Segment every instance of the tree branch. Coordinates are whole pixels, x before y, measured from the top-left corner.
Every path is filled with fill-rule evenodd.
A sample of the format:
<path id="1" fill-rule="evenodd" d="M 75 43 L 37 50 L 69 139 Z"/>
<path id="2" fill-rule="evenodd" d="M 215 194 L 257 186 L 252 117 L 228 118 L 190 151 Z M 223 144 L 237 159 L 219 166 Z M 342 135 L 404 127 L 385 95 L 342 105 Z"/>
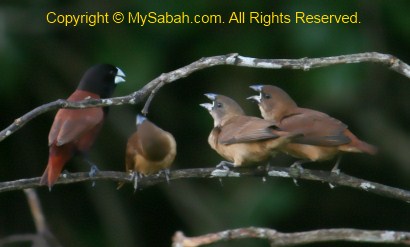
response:
<path id="1" fill-rule="evenodd" d="M 228 241 L 236 239 L 253 238 L 268 240 L 272 246 L 290 246 L 314 243 L 322 242 L 339 241 L 361 242 L 395 244 L 401 244 L 410 245 L 410 232 L 386 231 L 374 231 L 354 229 L 345 228 L 337 229 L 328 229 L 291 233 L 282 233 L 272 229 L 264 228 L 249 227 L 223 231 L 204 235 L 196 237 L 187 237 L 180 231 L 176 232 L 173 238 L 172 247 L 195 247 L 223 241 Z"/>
<path id="2" fill-rule="evenodd" d="M 343 186 L 352 188 L 403 201 L 410 202 L 410 191 L 392 187 L 378 183 L 369 181 L 351 176 L 343 173 L 337 174 L 328 171 L 304 169 L 300 170 L 296 168 L 288 167 L 273 167 L 271 166 L 267 172 L 264 167 L 236 168 L 230 171 L 223 170 L 212 168 L 206 168 L 184 169 L 171 171 L 169 178 L 171 180 L 195 178 L 230 178 L 253 177 L 277 177 L 318 181 L 331 184 L 337 186 Z M 132 176 L 126 172 L 104 171 L 100 171 L 94 177 L 90 177 L 88 173 L 84 172 L 77 173 L 63 174 L 59 179 L 56 184 L 67 184 L 88 181 L 109 180 L 118 182 L 133 183 Z M 0 192 L 12 191 L 30 188 L 40 187 L 40 177 L 35 178 L 23 179 L 0 183 Z M 138 180 L 138 188 L 144 188 L 158 184 L 167 181 L 163 175 L 153 175 L 142 178 Z"/>
<path id="3" fill-rule="evenodd" d="M 49 229 L 49 228 L 46 222 L 39 198 L 35 190 L 31 188 L 27 188 L 29 189 L 24 189 L 24 192 L 26 196 L 32 214 L 36 229 L 38 237 L 45 243 L 37 246 L 59 247 L 62 246 L 56 238 Z"/>
<path id="4" fill-rule="evenodd" d="M 2 141 L 25 125 L 27 123 L 36 117 L 49 111 L 64 108 L 77 109 L 93 107 L 114 106 L 128 104 L 137 104 L 143 101 L 147 96 L 151 94 L 150 100 L 148 100 L 143 109 L 143 114 L 147 113 L 151 101 L 157 91 L 163 86 L 177 80 L 188 76 L 196 71 L 220 65 L 228 65 L 246 67 L 270 69 L 301 69 L 307 71 L 311 69 L 340 64 L 359 63 L 367 62 L 374 63 L 378 63 L 388 67 L 390 69 L 410 78 L 410 66 L 394 56 L 375 52 L 370 52 L 366 53 L 362 53 L 329 57 L 317 58 L 285 59 L 264 59 L 245 57 L 235 53 L 231 54 L 202 58 L 188 65 L 170 72 L 161 75 L 151 81 L 142 88 L 126 96 L 99 100 L 89 99 L 77 102 L 71 102 L 61 99 L 48 103 L 38 107 L 18 118 L 10 125 L 0 132 L 0 141 Z"/>
<path id="5" fill-rule="evenodd" d="M 15 246 L 17 242 L 18 243 L 27 242 L 31 242 L 33 247 L 40 247 L 40 246 L 44 247 L 48 247 L 48 246 L 45 240 L 40 235 L 36 234 L 16 234 L 14 235 L 13 235 L 0 239 L 0 246 L 8 246 L 6 245 Z"/>
<path id="6" fill-rule="evenodd" d="M 42 210 L 40 201 L 35 190 L 30 188 L 24 190 L 27 200 L 29 206 L 32 214 L 34 223 L 36 228 L 36 234 L 17 234 L 6 237 L 0 240 L 0 246 L 8 245 L 25 242 L 31 242 L 33 247 L 60 247 L 62 246 L 49 230 Z"/>

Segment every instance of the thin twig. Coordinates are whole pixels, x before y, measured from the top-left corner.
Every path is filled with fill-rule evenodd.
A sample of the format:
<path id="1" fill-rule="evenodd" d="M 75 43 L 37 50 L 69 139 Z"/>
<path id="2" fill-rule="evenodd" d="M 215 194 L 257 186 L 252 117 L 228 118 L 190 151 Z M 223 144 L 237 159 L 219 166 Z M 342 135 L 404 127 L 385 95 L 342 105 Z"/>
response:
<path id="1" fill-rule="evenodd" d="M 40 201 L 36 192 L 33 188 L 24 189 L 24 191 L 32 214 L 34 223 L 35 223 L 37 234 L 39 238 L 42 242 L 44 244 L 38 246 L 56 247 L 60 247 L 62 246 L 53 234 L 52 234 L 47 225 L 41 205 Z"/>
<path id="2" fill-rule="evenodd" d="M 224 65 L 270 69 L 290 69 L 303 70 L 307 71 L 311 69 L 340 64 L 359 63 L 369 62 L 381 64 L 398 73 L 410 78 L 410 66 L 394 56 L 375 52 L 364 53 L 337 56 L 317 58 L 285 59 L 261 59 L 241 56 L 235 53 L 231 54 L 202 58 L 188 65 L 170 72 L 161 75 L 151 81 L 142 88 L 126 96 L 99 100 L 91 99 L 75 102 L 71 102 L 60 99 L 43 105 L 38 107 L 18 118 L 10 125 L 0 132 L 0 141 L 2 141 L 18 130 L 34 118 L 49 111 L 64 108 L 78 109 L 91 107 L 114 106 L 128 104 L 137 104 L 141 102 L 155 89 L 156 93 L 162 86 L 188 76 L 196 71 L 215 66 Z M 148 111 L 149 102 L 144 108 L 144 112 Z"/>
<path id="3" fill-rule="evenodd" d="M 31 242 L 33 247 L 46 247 L 48 246 L 44 238 L 37 234 L 16 234 L 0 239 L 0 246 L 15 246 L 17 242 L 18 243 Z"/>
<path id="4" fill-rule="evenodd" d="M 231 171 L 221 170 L 213 168 L 206 168 L 184 169 L 171 171 L 169 176 L 170 180 L 197 178 L 230 178 L 253 177 L 272 177 L 293 178 L 331 183 L 333 185 L 348 187 L 407 202 L 410 202 L 410 191 L 400 189 L 354 177 L 343 173 L 337 174 L 328 171 L 304 169 L 300 170 L 296 168 L 289 167 L 275 167 L 271 166 L 267 172 L 265 169 L 253 168 L 236 168 Z M 57 184 L 67 184 L 86 181 L 109 180 L 118 182 L 133 183 L 132 176 L 124 172 L 106 171 L 101 171 L 91 178 L 87 172 L 66 174 L 62 175 L 57 182 Z M 35 188 L 40 186 L 39 182 L 41 178 L 35 178 L 23 179 L 0 183 L 0 192 L 12 191 L 30 188 Z M 153 175 L 142 178 L 138 181 L 138 187 L 142 189 L 160 183 L 166 182 L 164 175 Z"/>
<path id="5" fill-rule="evenodd" d="M 410 232 L 388 231 L 375 231 L 344 228 L 338 229 L 325 229 L 293 233 L 282 233 L 273 229 L 250 227 L 248 228 L 242 228 L 223 231 L 195 237 L 187 237 L 180 231 L 176 232 L 173 238 L 172 247 L 195 247 L 225 241 L 248 238 L 266 239 L 270 242 L 271 246 L 291 246 L 322 242 L 341 241 L 360 242 L 394 244 L 401 244 L 410 245 Z"/>
<path id="6" fill-rule="evenodd" d="M 44 215 L 41 206 L 40 201 L 35 190 L 31 188 L 27 188 L 29 189 L 24 189 L 25 194 L 31 211 L 37 232 L 38 233 L 43 233 L 47 231 L 47 227 Z"/>
<path id="7" fill-rule="evenodd" d="M 147 100 L 146 101 L 144 106 L 141 112 L 145 117 L 148 113 L 148 110 L 151 103 L 155 95 L 159 89 L 160 88 L 161 88 L 163 84 L 161 83 L 159 84 L 158 84 L 156 88 L 152 90 Z"/>
<path id="8" fill-rule="evenodd" d="M 26 188 L 28 189 L 24 189 L 28 204 L 32 214 L 34 223 L 36 228 L 36 233 L 30 234 L 17 234 L 6 237 L 0 240 L 0 246 L 8 244 L 13 244 L 25 242 L 31 242 L 33 247 L 60 247 L 62 246 L 49 230 L 42 210 L 40 201 L 35 190 L 31 188 Z"/>

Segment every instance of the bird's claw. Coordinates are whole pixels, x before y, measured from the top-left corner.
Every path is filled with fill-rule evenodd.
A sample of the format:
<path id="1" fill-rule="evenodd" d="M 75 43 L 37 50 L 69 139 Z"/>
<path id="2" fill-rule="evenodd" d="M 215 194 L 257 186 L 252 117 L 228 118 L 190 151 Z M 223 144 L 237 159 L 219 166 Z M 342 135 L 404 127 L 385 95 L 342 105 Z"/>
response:
<path id="1" fill-rule="evenodd" d="M 341 161 L 342 156 L 340 155 L 339 155 L 335 164 L 331 171 L 333 175 L 334 174 L 339 175 L 340 173 L 339 165 Z"/>
<path id="2" fill-rule="evenodd" d="M 100 170 L 99 169 L 96 165 L 90 162 L 89 163 L 91 166 L 89 173 L 88 172 L 89 177 L 95 177 Z M 95 187 L 95 181 L 92 182 L 92 187 Z"/>
<path id="3" fill-rule="evenodd" d="M 160 171 L 159 170 L 158 176 L 159 176 L 163 173 L 168 184 L 169 184 L 170 180 L 169 175 L 170 177 L 170 170 L 168 169 L 164 169 Z"/>
<path id="4" fill-rule="evenodd" d="M 266 166 L 265 167 L 265 172 L 268 173 L 269 173 L 269 171 L 271 166 L 272 165 L 268 162 Z M 262 179 L 262 180 L 265 184 L 266 180 L 266 176 L 263 176 Z"/>
<path id="5" fill-rule="evenodd" d="M 261 165 L 257 167 L 257 172 L 263 175 L 262 178 L 262 182 L 265 183 L 266 181 L 266 173 L 267 175 L 270 169 L 270 165 L 271 167 L 270 163 L 265 164 L 267 165 Z"/>
<path id="6" fill-rule="evenodd" d="M 61 174 L 61 177 L 65 178 L 70 177 L 70 172 L 69 174 L 68 170 L 64 169 Z"/>
<path id="7" fill-rule="evenodd" d="M 90 171 L 89 172 L 89 176 L 91 177 L 95 177 L 100 170 L 99 169 L 96 165 L 91 165 Z"/>
<path id="8" fill-rule="evenodd" d="M 136 192 L 138 188 L 138 180 L 143 177 L 143 174 L 142 174 L 138 172 L 135 171 L 131 172 L 131 180 L 135 181 L 133 183 L 134 192 Z"/>
<path id="9" fill-rule="evenodd" d="M 222 161 L 217 165 L 216 166 L 217 169 L 221 169 L 227 171 L 226 176 L 228 176 L 229 172 L 234 166 L 234 164 L 230 162 L 224 161 Z M 223 186 L 222 178 L 220 176 L 219 179 L 218 179 L 221 186 L 222 188 Z"/>
<path id="10" fill-rule="evenodd" d="M 342 156 L 340 154 L 335 164 L 331 171 L 331 175 L 339 176 L 340 174 L 339 164 L 340 164 Z M 332 189 L 336 187 L 336 186 L 331 183 L 329 183 L 329 187 Z"/>
<path id="11" fill-rule="evenodd" d="M 221 161 L 216 167 L 216 168 L 225 170 L 230 171 L 234 166 L 234 164 L 230 162 L 225 161 Z"/>
<path id="12" fill-rule="evenodd" d="M 334 167 L 331 171 L 331 174 L 338 175 L 340 175 L 340 169 Z"/>
<path id="13" fill-rule="evenodd" d="M 138 177 L 139 177 L 138 173 L 134 172 L 133 175 L 134 184 L 133 182 L 134 193 L 137 189 L 138 187 Z"/>
<path id="14" fill-rule="evenodd" d="M 294 162 L 290 167 L 295 170 L 296 170 L 296 171 L 293 177 L 293 181 L 296 186 L 299 186 L 297 179 L 294 177 L 297 177 L 304 172 L 304 169 L 301 164 L 305 163 L 305 161 L 301 160 Z M 291 172 L 289 173 L 294 173 L 292 172 Z"/>
<path id="15" fill-rule="evenodd" d="M 301 160 L 299 161 L 297 161 L 293 163 L 290 167 L 296 169 L 301 173 L 305 172 L 304 171 L 304 168 L 302 166 L 303 162 L 304 164 L 305 162 Z"/>
<path id="16" fill-rule="evenodd" d="M 335 176 L 339 176 L 340 174 L 340 169 L 336 168 L 338 167 L 336 166 L 332 168 L 331 173 L 332 177 L 333 175 Z M 333 184 L 329 182 L 329 184 L 328 182 L 330 188 L 333 189 L 337 186 Z"/>

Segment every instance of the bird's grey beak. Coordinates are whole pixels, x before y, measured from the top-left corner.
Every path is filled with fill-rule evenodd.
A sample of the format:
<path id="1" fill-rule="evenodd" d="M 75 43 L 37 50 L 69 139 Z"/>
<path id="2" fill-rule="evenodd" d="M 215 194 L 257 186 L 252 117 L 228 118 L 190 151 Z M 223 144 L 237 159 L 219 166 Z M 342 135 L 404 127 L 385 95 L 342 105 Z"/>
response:
<path id="1" fill-rule="evenodd" d="M 217 96 L 217 94 L 211 93 L 208 93 L 204 94 L 206 97 L 213 101 L 215 101 Z"/>
<path id="2" fill-rule="evenodd" d="M 219 95 L 212 93 L 208 93 L 204 94 L 205 96 L 211 100 L 212 100 L 212 104 L 210 103 L 203 103 L 199 105 L 201 106 L 208 110 L 208 111 L 212 111 L 214 107 L 216 98 Z"/>
<path id="3" fill-rule="evenodd" d="M 264 85 L 253 85 L 249 87 L 251 88 L 251 89 L 257 92 L 262 92 L 263 86 Z"/>
<path id="4" fill-rule="evenodd" d="M 138 114 L 136 118 L 136 124 L 137 126 L 143 123 L 146 119 L 147 118 L 142 115 Z"/>
<path id="5" fill-rule="evenodd" d="M 203 103 L 199 105 L 202 107 L 203 107 L 209 111 L 212 111 L 213 107 L 213 104 L 209 103 Z"/>
<path id="6" fill-rule="evenodd" d="M 117 73 L 115 77 L 115 81 L 114 79 L 115 84 L 118 84 L 122 82 L 125 82 L 125 78 L 126 76 L 124 72 L 119 68 L 117 66 Z"/>
<path id="7" fill-rule="evenodd" d="M 251 96 L 246 99 L 254 102 L 255 102 L 259 104 L 261 103 L 261 96 L 259 95 L 253 95 L 255 96 Z"/>

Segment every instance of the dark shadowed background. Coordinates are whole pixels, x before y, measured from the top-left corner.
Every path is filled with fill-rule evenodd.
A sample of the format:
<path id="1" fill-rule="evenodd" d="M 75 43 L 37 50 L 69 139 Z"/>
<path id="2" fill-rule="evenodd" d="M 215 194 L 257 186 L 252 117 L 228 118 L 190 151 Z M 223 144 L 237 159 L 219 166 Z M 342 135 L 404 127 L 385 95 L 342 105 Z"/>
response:
<path id="1" fill-rule="evenodd" d="M 75 88 L 83 72 L 94 63 L 109 62 L 119 67 L 127 74 L 127 82 L 117 87 L 115 96 L 125 95 L 137 90 L 162 73 L 176 69 L 203 57 L 237 52 L 244 56 L 263 58 L 296 58 L 329 56 L 374 51 L 395 55 L 410 64 L 410 18 L 408 1 L 300 1 L 296 0 L 282 1 L 227 1 L 156 1 L 152 0 L 92 1 L 2 1 L 0 5 L 0 129 L 6 128 L 15 118 L 44 103 L 67 97 Z M 225 179 L 223 188 L 216 179 L 201 179 L 181 180 L 159 185 L 134 193 L 130 184 L 118 191 L 114 182 L 98 182 L 93 189 L 90 182 L 55 186 L 50 193 L 46 187 L 37 190 L 51 229 L 64 246 L 170 246 L 172 234 L 179 229 L 189 236 L 233 228 L 252 226 L 268 227 L 286 232 L 345 227 L 410 231 L 410 204 L 343 187 L 330 189 L 328 185 L 300 180 L 297 188 L 290 179 L 270 178 L 264 184 L 260 178 Z M 244 99 L 255 93 L 247 87 L 257 83 L 278 85 L 288 92 L 301 106 L 323 111 L 345 122 L 358 137 L 379 147 L 380 152 L 375 156 L 348 154 L 343 157 L 341 170 L 350 175 L 404 189 L 410 189 L 410 80 L 380 65 L 367 63 L 332 66 L 308 71 L 259 69 L 223 66 L 202 70 L 162 88 L 154 99 L 148 117 L 163 128 L 173 133 L 178 143 L 178 153 L 173 169 L 214 166 L 222 159 L 207 145 L 207 137 L 212 127 L 211 116 L 198 105 L 208 100 L 202 94 L 210 92 L 225 94 L 237 100 L 249 114 L 259 116 L 257 106 Z M 44 16 L 50 11 L 67 14 L 124 11 L 158 12 L 229 15 L 233 11 L 281 12 L 293 15 L 297 10 L 308 13 L 349 14 L 358 12 L 361 24 L 352 25 L 332 24 L 324 25 L 276 24 L 266 27 L 260 24 L 182 24 L 147 25 L 143 27 L 132 24 L 67 27 L 48 24 Z M 42 176 L 48 157 L 47 137 L 55 112 L 50 112 L 35 119 L 13 135 L 0 143 L 0 182 Z M 103 170 L 123 171 L 124 167 L 124 149 L 127 138 L 135 129 L 135 116 L 143 106 L 113 106 L 100 135 L 90 153 L 90 157 Z M 23 191 L 0 193 L 0 238 L 14 234 L 35 232 L 33 222 Z M 257 240 L 242 240 L 213 246 L 268 246 L 268 242 Z M 72 172 L 89 170 L 81 159 L 74 159 L 65 167 Z M 312 169 L 330 169 L 334 161 L 305 165 Z M 287 166 L 294 160 L 279 156 L 274 165 Z M 338 243 L 331 246 L 368 246 L 363 244 Z M 324 243 L 310 246 L 329 246 Z"/>

